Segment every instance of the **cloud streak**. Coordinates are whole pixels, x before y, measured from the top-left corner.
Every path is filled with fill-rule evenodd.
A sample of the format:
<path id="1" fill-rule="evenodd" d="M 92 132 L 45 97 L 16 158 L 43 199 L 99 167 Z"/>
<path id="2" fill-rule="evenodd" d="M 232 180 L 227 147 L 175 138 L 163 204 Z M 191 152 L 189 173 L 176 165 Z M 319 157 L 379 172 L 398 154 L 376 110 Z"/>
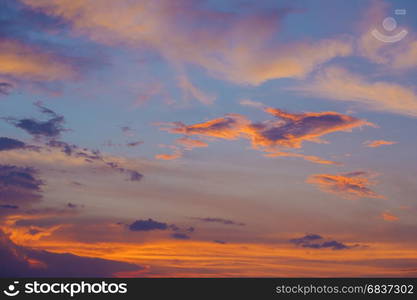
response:
<path id="1" fill-rule="evenodd" d="M 368 141 L 364 142 L 364 144 L 366 147 L 375 148 L 388 145 L 393 145 L 398 143 L 394 141 L 380 140 L 374 140 L 372 141 Z"/>
<path id="2" fill-rule="evenodd" d="M 381 195 L 380 195 L 371 189 L 370 186 L 376 184 L 368 178 L 372 175 L 366 172 L 359 171 L 357 172 L 343 173 L 334 175 L 330 174 L 319 174 L 311 175 L 306 182 L 315 185 L 321 190 L 329 193 L 336 194 L 344 198 L 350 199 L 369 198 L 376 198 L 378 199 L 385 198 Z"/>
<path id="3" fill-rule="evenodd" d="M 340 67 L 329 67 L 317 73 L 313 80 L 307 83 L 291 89 L 302 93 L 311 96 L 335 100 L 357 103 L 368 109 L 393 113 L 414 117 L 417 117 L 417 92 L 411 87 L 403 86 L 399 84 L 382 81 L 370 81 L 360 75 L 352 73 Z"/>

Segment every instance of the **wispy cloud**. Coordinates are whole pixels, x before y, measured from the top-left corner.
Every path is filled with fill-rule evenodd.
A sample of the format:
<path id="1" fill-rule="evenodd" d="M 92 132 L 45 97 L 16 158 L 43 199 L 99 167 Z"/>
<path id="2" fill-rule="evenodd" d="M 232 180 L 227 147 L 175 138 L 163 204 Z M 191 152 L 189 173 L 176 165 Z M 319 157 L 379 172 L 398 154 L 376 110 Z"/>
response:
<path id="1" fill-rule="evenodd" d="M 386 145 L 393 145 L 398 143 L 394 141 L 380 140 L 374 140 L 372 141 L 368 141 L 364 142 L 364 145 L 366 145 L 366 147 L 377 148 L 375 147 L 380 147 Z"/>
<path id="2" fill-rule="evenodd" d="M 328 99 L 357 103 L 368 109 L 395 113 L 415 117 L 417 116 L 417 92 L 411 87 L 403 86 L 399 84 L 382 81 L 370 81 L 364 77 L 358 74 L 354 74 L 340 67 L 329 67 L 317 73 L 312 81 L 291 89 L 305 94 L 310 96 L 321 97 Z"/>
<path id="3" fill-rule="evenodd" d="M 0 74 L 14 78 L 32 81 L 47 81 L 67 79 L 75 77 L 77 72 L 71 63 L 66 62 L 65 58 L 57 56 L 47 52 L 36 46 L 22 43 L 22 42 L 10 39 L 0 38 L 0 63 L 2 66 Z"/>
<path id="4" fill-rule="evenodd" d="M 399 217 L 398 217 L 387 211 L 386 211 L 381 214 L 381 218 L 385 221 L 390 222 L 394 222 L 399 220 Z"/>
<path id="5" fill-rule="evenodd" d="M 198 217 L 196 217 L 192 219 L 194 219 L 198 220 L 202 222 L 211 223 L 217 223 L 225 225 L 232 225 L 241 226 L 245 226 L 246 224 L 241 222 L 237 222 L 229 219 L 220 218 L 216 217 L 217 218 L 209 217 L 202 218 Z"/>
<path id="6" fill-rule="evenodd" d="M 371 174 L 361 171 L 357 171 L 359 172 L 355 172 L 336 174 L 318 174 L 312 175 L 308 178 L 307 183 L 314 184 L 320 189 L 326 192 L 336 194 L 348 199 L 369 198 L 385 198 L 369 188 L 376 183 L 370 180 Z"/>
<path id="7" fill-rule="evenodd" d="M 352 45 L 350 39 L 343 37 L 337 37 L 319 40 L 314 42 L 294 42 L 289 44 L 271 43 L 272 38 L 284 17 L 293 11 L 289 9 L 257 9 L 256 13 L 251 15 L 221 11 L 210 9 L 192 1 L 183 1 L 174 4 L 170 1 L 159 1 L 150 6 L 147 1 L 130 2 L 126 1 L 103 1 L 99 4 L 87 2 L 58 2 L 50 0 L 23 0 L 26 4 L 52 15 L 61 17 L 73 23 L 73 30 L 85 35 L 96 41 L 108 44 L 123 42 L 133 47 L 145 44 L 153 48 L 174 64 L 182 66 L 189 64 L 198 65 L 209 71 L 212 75 L 238 83 L 260 84 L 271 79 L 291 77 L 302 77 L 312 71 L 316 66 L 339 56 L 345 56 L 352 53 Z M 203 103 L 210 103 L 213 99 L 180 79 L 180 85 Z M 118 18 L 123 14 L 123 22 Z M 205 24 L 205 26 L 195 26 L 198 24 Z M 230 43 L 232 37 L 234 43 Z"/>

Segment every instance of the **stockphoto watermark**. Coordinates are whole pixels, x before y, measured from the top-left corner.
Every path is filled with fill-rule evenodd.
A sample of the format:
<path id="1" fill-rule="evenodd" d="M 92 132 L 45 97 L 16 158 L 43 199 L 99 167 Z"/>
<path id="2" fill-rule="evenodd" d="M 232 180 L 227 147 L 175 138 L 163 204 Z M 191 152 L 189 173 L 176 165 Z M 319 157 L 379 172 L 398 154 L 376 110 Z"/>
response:
<path id="1" fill-rule="evenodd" d="M 78 294 L 126 294 L 128 290 L 127 283 L 108 283 L 104 281 L 92 283 L 83 281 L 79 282 L 42 282 L 36 280 L 19 284 L 19 281 L 13 281 L 13 283 L 9 284 L 5 290 L 3 290 L 3 294 L 10 297 L 14 297 L 20 294 L 64 294 L 73 297 Z"/>
<path id="2" fill-rule="evenodd" d="M 408 33 L 409 32 L 405 29 L 398 29 L 398 27 L 397 22 L 395 18 L 389 16 L 385 18 L 382 22 L 382 26 L 385 32 L 381 32 L 377 29 L 373 29 L 371 32 L 374 37 L 378 40 L 382 42 L 389 43 L 395 43 L 401 41 Z M 402 16 L 406 15 L 406 9 L 397 9 L 393 12 L 398 16 Z"/>

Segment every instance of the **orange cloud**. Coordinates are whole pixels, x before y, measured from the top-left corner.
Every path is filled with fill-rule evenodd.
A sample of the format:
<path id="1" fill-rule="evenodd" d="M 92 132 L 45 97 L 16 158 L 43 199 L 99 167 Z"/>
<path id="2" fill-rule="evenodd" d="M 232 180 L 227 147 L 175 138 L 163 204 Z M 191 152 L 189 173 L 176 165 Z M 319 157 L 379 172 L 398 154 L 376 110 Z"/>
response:
<path id="1" fill-rule="evenodd" d="M 166 160 L 174 160 L 182 157 L 183 153 L 182 152 L 178 147 L 174 146 L 164 145 L 159 145 L 162 147 L 174 149 L 172 154 L 159 154 L 155 155 L 156 160 L 157 159 Z"/>
<path id="2" fill-rule="evenodd" d="M 398 217 L 388 212 L 384 212 L 381 214 L 381 218 L 382 217 L 384 221 L 391 222 L 398 221 L 399 219 Z"/>
<path id="3" fill-rule="evenodd" d="M 370 147 L 372 148 L 379 147 L 385 145 L 391 145 L 396 144 L 398 143 L 393 141 L 379 140 L 375 140 L 373 141 L 368 141 L 364 142 L 364 145 L 366 145 L 366 147 Z"/>
<path id="4" fill-rule="evenodd" d="M 331 174 L 316 174 L 311 176 L 307 179 L 307 183 L 313 184 L 317 186 L 320 190 L 330 193 L 336 194 L 348 199 L 371 198 L 384 198 L 383 196 L 378 194 L 368 187 L 376 183 L 369 181 L 370 174 L 363 172 L 352 172 L 350 173 L 345 173 L 333 175 Z"/>
<path id="5" fill-rule="evenodd" d="M 14 78 L 20 79 L 48 81 L 60 79 L 67 79 L 75 76 L 75 70 L 61 59 L 53 55 L 31 46 L 12 40 L 0 39 L 0 66 L 1 64 L 0 74 Z"/>
<path id="6" fill-rule="evenodd" d="M 135 242 L 89 242 L 58 238 L 45 238 L 37 240 L 31 240 L 19 239 L 17 234 L 11 234 L 10 239 L 20 246 L 26 246 L 38 250 L 43 250 L 58 253 L 70 253 L 76 255 L 121 261 L 147 266 L 141 273 L 118 273 L 122 277 L 128 276 L 155 277 L 274 277 L 278 276 L 289 277 L 314 277 L 318 274 L 322 276 L 337 277 L 351 277 L 368 275 L 395 276 L 403 277 L 411 271 L 402 267 L 407 260 L 414 261 L 417 256 L 416 248 L 412 245 L 395 245 L 387 243 L 367 243 L 368 247 L 358 247 L 353 250 L 343 251 L 336 251 L 329 249 L 321 249 L 313 252 L 302 247 L 297 248 L 290 244 L 246 243 L 234 243 L 220 244 L 208 241 L 192 240 L 184 241 L 161 239 L 141 243 Z M 387 264 L 386 260 L 392 262 L 394 258 L 400 265 Z M 9 229 L 14 231 L 16 226 Z"/>
<path id="7" fill-rule="evenodd" d="M 186 125 L 180 122 L 168 124 L 173 126 L 173 128 L 163 128 L 163 130 L 173 133 L 188 135 L 196 135 L 217 138 L 231 140 L 239 138 L 242 134 L 242 130 L 250 124 L 250 121 L 243 116 L 238 114 L 229 114 L 224 117 L 215 119 L 201 123 L 199 123 L 192 125 Z"/>
<path id="8" fill-rule="evenodd" d="M 176 143 L 182 145 L 185 149 L 190 150 L 194 148 L 208 147 L 208 145 L 207 143 L 200 140 L 193 139 L 186 137 L 182 137 L 184 138 L 179 138 L 175 140 Z"/>
<path id="9" fill-rule="evenodd" d="M 201 123 L 190 125 L 186 125 L 181 122 L 177 122 L 164 124 L 170 126 L 160 129 L 176 134 L 182 134 L 188 136 L 196 136 L 230 140 L 235 140 L 239 138 L 248 139 L 251 143 L 253 148 L 259 150 L 267 152 L 266 156 L 271 157 L 283 156 L 300 157 L 313 162 L 327 164 L 337 164 L 334 162 L 322 159 L 318 157 L 280 151 L 282 148 L 295 149 L 299 149 L 305 141 L 320 143 L 326 143 L 320 137 L 335 132 L 350 131 L 354 128 L 365 126 L 376 126 L 369 122 L 335 112 L 329 112 L 293 114 L 285 112 L 279 109 L 271 108 L 265 108 L 264 111 L 277 118 L 271 120 L 255 123 L 252 122 L 245 117 L 239 114 L 229 114 L 224 117 L 211 120 Z"/>
<path id="10" fill-rule="evenodd" d="M 282 152 L 275 152 L 271 153 L 268 153 L 263 156 L 270 157 L 292 157 L 301 158 L 307 161 L 308 161 L 320 164 L 337 165 L 341 165 L 341 163 L 324 159 L 316 156 L 299 154 L 300 153 Z"/>
<path id="11" fill-rule="evenodd" d="M 371 82 L 359 75 L 353 74 L 342 68 L 336 67 L 329 67 L 318 73 L 313 81 L 304 85 L 291 89 L 293 90 L 313 96 L 336 100 L 354 102 L 362 105 L 368 109 L 391 112 L 409 116 L 417 116 L 417 94 L 415 90 L 410 87 L 406 87 L 398 84 L 381 81 Z"/>

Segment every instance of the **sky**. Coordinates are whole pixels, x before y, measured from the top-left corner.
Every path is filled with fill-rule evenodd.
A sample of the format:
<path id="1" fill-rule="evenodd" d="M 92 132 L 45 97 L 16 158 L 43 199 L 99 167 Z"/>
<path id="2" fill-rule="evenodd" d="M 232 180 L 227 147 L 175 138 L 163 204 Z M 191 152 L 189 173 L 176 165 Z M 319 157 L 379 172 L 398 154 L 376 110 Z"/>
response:
<path id="1" fill-rule="evenodd" d="M 383 1 L 351 0 L 290 1 L 212 0 L 119 0 L 0 0 L 0 239 L 1 277 L 413 277 L 417 276 L 417 168 L 417 141 L 416 137 L 417 95 L 417 2 L 411 0 Z"/>

